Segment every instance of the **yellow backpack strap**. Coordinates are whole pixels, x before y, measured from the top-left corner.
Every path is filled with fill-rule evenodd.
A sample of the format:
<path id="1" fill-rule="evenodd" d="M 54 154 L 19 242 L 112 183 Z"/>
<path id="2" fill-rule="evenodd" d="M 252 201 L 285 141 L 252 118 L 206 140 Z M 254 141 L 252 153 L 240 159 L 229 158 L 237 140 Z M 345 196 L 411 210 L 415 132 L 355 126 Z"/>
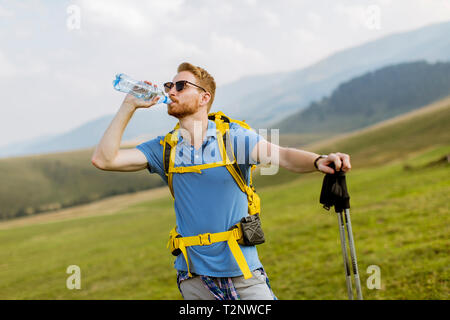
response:
<path id="1" fill-rule="evenodd" d="M 233 150 L 229 148 L 226 147 L 231 144 L 227 143 L 228 140 L 229 142 L 229 124 L 221 121 L 219 121 L 215 123 L 218 131 L 217 138 L 219 150 L 222 160 L 223 165 L 230 165 L 235 162 L 235 158 L 233 152 Z"/>
<path id="2" fill-rule="evenodd" d="M 167 249 L 168 247 L 172 254 L 176 256 L 182 253 L 185 259 L 187 265 L 188 271 L 189 276 L 192 277 L 192 275 L 190 272 L 188 257 L 186 248 L 185 241 L 177 231 L 177 230 L 176 226 L 170 231 L 169 236 L 169 240 L 167 244 Z"/>
<path id="3" fill-rule="evenodd" d="M 189 172 L 202 173 L 201 170 L 217 167 L 226 165 L 222 162 L 214 162 L 216 163 L 211 163 L 199 165 L 184 167 L 175 167 L 169 168 L 170 173 L 187 173 Z"/>
<path id="4" fill-rule="evenodd" d="M 176 230 L 176 227 L 171 230 L 167 246 L 174 255 L 183 254 L 188 269 L 188 273 L 191 278 L 189 262 L 186 248 L 190 246 L 200 246 L 209 245 L 214 243 L 226 241 L 229 247 L 231 252 L 243 274 L 245 279 L 251 278 L 252 274 L 242 251 L 237 241 L 242 238 L 242 230 L 238 224 L 237 227 L 225 232 L 200 234 L 195 236 L 185 237 L 181 237 Z"/>
<path id="5" fill-rule="evenodd" d="M 232 121 L 247 129 L 252 129 L 246 122 L 228 118 L 223 112 L 219 111 L 208 115 L 208 119 L 215 121 L 216 127 L 220 134 L 217 136 L 222 162 L 213 163 L 186 167 L 174 167 L 176 152 L 176 148 L 178 141 L 178 135 L 179 123 L 175 126 L 174 130 L 170 132 L 165 136 L 164 141 L 159 141 L 163 146 L 163 160 L 165 173 L 168 179 L 168 183 L 172 196 L 174 196 L 173 185 L 173 173 L 181 173 L 192 172 L 201 173 L 201 170 L 225 165 L 237 183 L 242 192 L 249 193 L 245 179 L 236 161 L 229 134 L 229 125 Z M 254 188 L 252 184 L 252 177 L 250 177 L 250 182 L 251 190 L 254 191 Z M 253 171 L 255 166 L 251 166 Z"/>
<path id="6" fill-rule="evenodd" d="M 249 129 L 250 131 L 251 127 L 244 121 L 241 121 L 233 119 L 229 119 L 231 120 L 231 122 L 239 124 L 240 126 L 246 129 Z"/>
<path id="7" fill-rule="evenodd" d="M 168 180 L 169 187 L 174 197 L 172 182 L 173 173 L 199 172 L 203 169 L 219 166 L 225 166 L 235 180 L 242 192 L 247 193 L 248 203 L 248 210 L 249 214 L 253 214 L 260 213 L 260 201 L 252 184 L 252 177 L 250 177 L 250 186 L 247 185 L 244 177 L 237 163 L 229 133 L 229 126 L 230 122 L 235 122 L 247 129 L 252 129 L 244 122 L 230 119 L 221 112 L 218 112 L 208 115 L 208 120 L 214 120 L 218 131 L 217 138 L 222 161 L 214 163 L 196 166 L 186 167 L 175 167 L 176 146 L 178 142 L 178 126 L 164 138 L 164 167 Z M 239 267 L 243 273 L 245 279 L 251 278 L 252 274 L 237 241 L 242 238 L 242 230 L 239 223 L 234 229 L 224 232 L 203 234 L 190 237 L 181 237 L 176 230 L 176 227 L 171 230 L 168 245 L 173 255 L 183 254 L 188 270 L 188 275 L 192 277 L 190 270 L 186 246 L 207 245 L 222 241 L 226 241 Z M 253 171 L 255 165 L 253 165 L 250 170 Z"/>
<path id="8" fill-rule="evenodd" d="M 221 153 L 222 159 L 226 159 L 227 163 L 226 167 L 241 190 L 243 192 L 247 194 L 248 202 L 248 213 L 252 215 L 260 212 L 260 197 L 255 193 L 255 189 L 252 184 L 252 179 L 250 176 L 250 187 L 246 182 L 245 178 L 238 165 L 235 156 L 229 133 L 229 122 L 235 122 L 239 124 L 243 123 L 245 128 L 247 129 L 251 128 L 244 122 L 232 120 L 220 112 L 208 115 L 210 116 L 214 115 L 216 126 L 219 133 L 217 136 L 219 147 Z M 251 166 L 253 171 L 255 166 Z"/>
<path id="9" fill-rule="evenodd" d="M 173 183 L 173 172 L 171 172 L 171 168 L 174 168 L 175 158 L 176 152 L 176 148 L 178 141 L 178 134 L 179 124 L 177 124 L 174 129 L 174 130 L 170 132 L 165 136 L 163 144 L 163 156 L 164 170 L 166 175 L 168 179 L 168 185 L 172 195 L 174 198 Z"/>

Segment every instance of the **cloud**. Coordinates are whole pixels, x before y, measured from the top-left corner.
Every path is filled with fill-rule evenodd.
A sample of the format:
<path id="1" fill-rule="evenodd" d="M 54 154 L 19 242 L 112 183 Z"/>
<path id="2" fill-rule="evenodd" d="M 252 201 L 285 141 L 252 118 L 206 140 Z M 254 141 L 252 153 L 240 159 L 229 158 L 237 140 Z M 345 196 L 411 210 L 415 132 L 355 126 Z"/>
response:
<path id="1" fill-rule="evenodd" d="M 359 28 L 365 23 L 366 15 L 366 6 L 360 5 L 345 5 L 338 3 L 335 7 L 335 11 L 339 14 L 343 16 L 343 21 L 347 22 L 347 25 L 354 29 Z"/>
<path id="2" fill-rule="evenodd" d="M 319 14 L 309 11 L 306 16 L 306 20 L 312 28 L 317 29 L 322 26 L 323 20 Z"/>
<path id="3" fill-rule="evenodd" d="M 0 5 L 0 18 L 10 18 L 14 16 L 14 14 L 12 10 L 7 9 Z"/>
<path id="4" fill-rule="evenodd" d="M 251 6 L 255 6 L 256 5 L 258 0 L 246 0 L 244 1 L 248 4 L 247 5 Z"/>
<path id="5" fill-rule="evenodd" d="M 0 78 L 6 79 L 12 77 L 18 78 L 19 77 L 28 77 L 36 75 L 41 75 L 48 71 L 48 64 L 38 58 L 34 57 L 29 57 L 23 54 L 18 54 L 15 58 L 21 61 L 21 63 L 15 63 L 10 59 L 0 50 Z"/>
<path id="6" fill-rule="evenodd" d="M 125 72 L 136 78 L 144 78 L 153 82 L 162 83 L 173 76 L 179 63 L 186 61 L 205 67 L 215 77 L 218 87 L 248 75 L 295 70 L 309 65 L 334 52 L 392 33 L 415 28 L 431 23 L 450 19 L 450 2 L 446 0 L 427 1 L 421 0 L 373 0 L 369 2 L 356 0 L 310 2 L 294 0 L 228 0 L 224 1 L 198 0 L 94 0 L 46 1 L 36 0 L 0 1 L 0 71 L 0 82 L 6 90 L 0 91 L 0 98 L 4 104 L 12 106 L 6 111 L 0 110 L 0 146 L 2 137 L 15 136 L 19 139 L 35 135 L 44 130 L 63 131 L 101 115 L 113 113 L 124 97 L 112 91 L 111 82 L 115 72 Z M 382 29 L 373 33 L 365 24 L 364 17 L 369 4 L 381 7 Z M 7 120 L 10 113 L 18 113 L 14 119 L 19 119 L 25 107 L 19 96 L 33 96 L 33 113 L 29 123 Z M 70 4 L 80 6 L 81 29 L 69 31 L 66 27 L 67 8 Z M 22 86 L 19 84 L 33 82 L 33 86 Z M 54 94 L 47 94 L 50 87 Z"/>
<path id="7" fill-rule="evenodd" d="M 180 59 L 184 59 L 182 58 L 188 59 L 192 57 L 200 56 L 204 56 L 204 51 L 198 45 L 192 41 L 187 41 L 181 37 L 177 37 L 173 34 L 169 34 L 164 36 L 162 40 L 163 47 L 168 49 L 164 51 L 168 52 L 167 53 L 167 57 L 171 58 Z"/>
<path id="8" fill-rule="evenodd" d="M 231 59 L 237 56 L 247 57 L 252 60 L 260 62 L 264 62 L 264 56 L 260 51 L 245 46 L 242 42 L 237 39 L 230 36 L 224 35 L 220 35 L 216 32 L 212 32 L 210 37 L 211 43 L 211 47 L 212 51 L 218 53 L 218 52 L 223 53 L 224 58 L 230 57 Z"/>
<path id="9" fill-rule="evenodd" d="M 215 66 L 216 79 L 219 79 L 218 83 L 222 82 L 225 80 L 235 80 L 249 73 L 248 70 L 251 70 L 249 74 L 259 74 L 265 71 L 264 67 L 269 64 L 269 62 L 264 54 L 258 50 L 247 46 L 242 42 L 236 38 L 226 35 L 212 32 L 210 38 L 210 47 L 203 55 L 208 64 Z M 233 75 L 229 74 L 229 70 L 233 70 Z"/>
<path id="10" fill-rule="evenodd" d="M 126 29 L 123 31 L 130 31 L 134 34 L 140 36 L 143 34 L 149 34 L 158 30 L 158 22 L 166 19 L 180 8 L 184 0 L 145 1 L 139 0 L 130 0 L 126 1 L 118 0 L 78 0 L 82 11 L 83 18 L 87 18 L 91 24 L 98 24 L 109 29 Z"/>
<path id="11" fill-rule="evenodd" d="M 317 35 L 313 32 L 312 32 L 305 28 L 297 28 L 293 30 L 293 41 L 298 41 L 300 44 L 305 45 L 309 44 L 317 40 Z"/>
<path id="12" fill-rule="evenodd" d="M 5 54 L 0 51 L 0 68 L 1 72 L 0 73 L 0 77 L 4 77 L 4 78 L 16 76 L 18 74 L 18 70 L 14 64 L 9 61 Z"/>
<path id="13" fill-rule="evenodd" d="M 269 26 L 274 27 L 279 27 L 280 25 L 280 19 L 278 15 L 271 11 L 267 10 L 263 10 L 263 15 L 265 18 Z"/>
<path id="14" fill-rule="evenodd" d="M 148 32 L 153 29 L 152 23 L 150 19 L 147 19 L 142 9 L 137 6 L 131 6 L 126 2 L 122 1 L 100 0 L 93 1 L 85 0 L 80 1 L 81 9 L 81 15 L 82 19 L 87 18 L 92 24 L 99 24 L 107 28 L 114 29 L 119 29 L 124 28 L 129 31 L 138 32 Z"/>

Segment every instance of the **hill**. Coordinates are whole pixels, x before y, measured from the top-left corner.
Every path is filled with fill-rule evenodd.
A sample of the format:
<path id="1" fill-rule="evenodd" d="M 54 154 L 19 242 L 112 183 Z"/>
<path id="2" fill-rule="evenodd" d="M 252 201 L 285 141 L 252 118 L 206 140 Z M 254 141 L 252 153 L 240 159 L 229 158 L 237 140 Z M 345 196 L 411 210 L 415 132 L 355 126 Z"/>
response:
<path id="1" fill-rule="evenodd" d="M 430 62 L 445 61 L 450 61 L 450 40 L 447 36 L 450 32 L 450 21 L 431 25 L 414 30 L 393 34 L 350 48 L 335 53 L 305 68 L 288 72 L 248 77 L 218 89 L 215 104 L 216 108 L 227 112 L 234 117 L 244 119 L 254 127 L 261 128 L 271 127 L 283 119 L 307 107 L 310 103 L 330 94 L 339 84 L 366 73 L 383 67 L 400 63 L 422 60 Z"/>
<path id="2" fill-rule="evenodd" d="M 350 154 L 353 168 L 360 168 L 377 167 L 386 163 L 407 161 L 409 157 L 413 156 L 419 153 L 446 146 L 450 144 L 450 96 L 424 107 L 351 133 L 330 135 L 327 139 L 307 145 L 301 146 L 302 149 L 320 154 L 327 154 L 333 152 L 341 152 Z M 254 182 L 257 188 L 275 184 L 281 184 L 294 178 L 297 175 L 281 168 L 276 176 L 267 176 L 255 175 Z M 299 147 L 294 142 L 291 147 Z"/>
<path id="3" fill-rule="evenodd" d="M 0 172 L 3 183 L 0 187 L 0 219 L 8 219 L 38 214 L 91 202 L 115 195 L 144 190 L 164 185 L 159 176 L 149 175 L 147 171 L 142 171 L 125 174 L 118 172 L 109 172 L 101 171 L 92 166 L 90 159 L 93 149 L 85 149 L 70 152 L 14 158 L 0 159 Z M 357 133 L 360 135 L 349 138 L 344 144 L 333 138 L 333 145 L 323 146 L 329 143 L 329 138 L 323 144 L 300 146 L 306 150 L 324 153 L 339 151 L 351 154 L 354 165 L 363 166 L 382 163 L 394 155 L 401 158 L 415 150 L 422 150 L 436 143 L 444 144 L 449 141 L 450 105 L 450 99 L 445 99 L 413 112 L 374 126 L 384 130 L 376 131 L 376 138 L 372 137 L 373 127 Z M 265 176 L 255 175 L 254 181 L 257 188 L 267 185 L 282 184 L 296 175 L 280 168 L 279 174 L 272 176 Z M 372 143 L 379 140 L 390 146 L 384 152 L 379 149 L 375 156 L 369 157 L 376 146 Z M 408 140 L 407 144 L 401 143 L 402 139 Z M 290 146 L 299 147 L 294 141 Z M 392 138 L 400 136 L 400 140 Z M 359 153 L 364 157 L 360 158 Z"/>
<path id="4" fill-rule="evenodd" d="M 450 190 L 449 163 L 437 161 L 450 152 L 450 100 L 446 100 L 390 122 L 317 146 L 315 150 L 337 150 L 350 152 L 354 168 L 346 175 L 351 199 L 351 215 L 364 299 L 449 299 L 449 287 L 448 226 L 450 222 L 447 202 Z M 85 214 L 82 218 L 43 224 L 31 224 L 5 228 L 0 233 L 0 299 L 181 299 L 177 289 L 173 258 L 165 247 L 169 231 L 175 222 L 172 199 L 168 196 L 138 203 L 110 215 Z M 325 211 L 318 202 L 323 174 L 313 173 L 286 180 L 276 185 L 257 183 L 262 202 L 262 222 L 267 242 L 258 248 L 261 260 L 270 278 L 272 288 L 279 299 L 347 299 L 337 220 L 334 213 Z M 69 265 L 78 265 L 81 270 L 81 290 L 67 290 L 64 284 L 68 276 L 65 271 Z M 381 273 L 381 290 L 369 290 L 366 286 L 367 268 L 372 265 L 380 266 Z"/>
<path id="5" fill-rule="evenodd" d="M 450 63 L 439 63 L 431 64 L 421 61 L 388 66 L 376 71 L 367 73 L 342 84 L 328 97 L 324 98 L 320 101 L 311 103 L 309 107 L 302 111 L 290 116 L 273 127 L 279 128 L 281 133 L 335 133 L 352 131 L 421 107 L 429 103 L 450 95 Z"/>
<path id="6" fill-rule="evenodd" d="M 68 152 L 14 158 L 0 159 L 0 175 L 2 179 L 0 186 L 0 220 L 37 214 L 86 203 L 101 199 L 110 196 L 139 191 L 164 185 L 161 179 L 155 176 L 150 176 L 144 171 L 130 173 L 126 175 L 116 172 L 100 171 L 91 164 L 92 149 L 87 149 Z"/>
<path id="7" fill-rule="evenodd" d="M 450 21 L 428 26 L 410 31 L 393 34 L 364 44 L 335 53 L 305 68 L 288 72 L 250 76 L 217 88 L 215 100 L 212 111 L 220 110 L 233 118 L 244 119 L 255 128 L 268 128 L 286 117 L 307 107 L 312 101 L 316 101 L 329 94 L 341 83 L 363 74 L 389 65 L 411 61 L 424 60 L 429 62 L 450 61 Z M 90 121 L 84 125 L 70 130 L 62 134 L 30 143 L 23 142 L 0 148 L 0 157 L 48 152 L 55 152 L 90 147 L 97 143 L 113 117 L 112 113 Z M 124 139 L 129 140 L 141 135 L 154 136 L 165 133 L 172 129 L 175 123 L 173 118 L 167 115 L 165 106 L 161 105 L 151 110 L 141 110 L 132 118 L 124 133 Z"/>

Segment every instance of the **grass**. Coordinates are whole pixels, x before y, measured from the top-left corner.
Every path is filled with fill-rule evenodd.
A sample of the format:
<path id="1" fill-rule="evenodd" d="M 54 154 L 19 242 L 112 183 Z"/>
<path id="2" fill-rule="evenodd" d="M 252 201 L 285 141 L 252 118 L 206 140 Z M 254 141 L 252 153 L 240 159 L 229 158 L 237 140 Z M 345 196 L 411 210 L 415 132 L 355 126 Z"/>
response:
<path id="1" fill-rule="evenodd" d="M 180 299 L 173 267 L 173 258 L 165 248 L 168 232 L 175 222 L 171 198 L 139 203 L 112 215 L 18 227 L 0 231 L 0 299 Z M 404 163 L 393 163 L 381 167 L 357 169 L 348 174 L 348 185 L 351 198 L 351 212 L 363 292 L 366 299 L 449 299 L 448 241 L 450 221 L 447 202 L 450 189 L 449 165 L 445 164 L 411 172 L 403 169 Z M 273 290 L 280 299 L 347 299 L 336 215 L 318 205 L 322 174 L 307 174 L 290 182 L 258 190 L 262 199 L 263 225 L 268 242 L 258 247 L 260 257 L 270 277 Z M 66 267 L 74 264 L 81 268 L 82 290 L 70 290 L 66 289 Z M 378 265 L 381 269 L 381 290 L 368 290 L 365 284 L 368 276 L 366 269 L 371 265 Z M 435 160 L 437 156 L 450 151 L 450 147 L 432 150 L 419 155 L 408 162 L 425 163 Z"/>
<path id="2" fill-rule="evenodd" d="M 374 169 L 356 170 L 348 176 L 348 184 L 351 197 L 351 212 L 364 295 L 368 299 L 448 299 L 448 284 L 449 278 L 448 261 L 448 228 L 449 222 L 447 200 L 450 189 L 450 180 L 443 178 L 448 173 L 449 165 L 411 174 L 404 171 L 400 164 Z M 264 263 L 269 265 L 269 271 L 276 291 L 277 283 L 282 283 L 280 298 L 289 299 L 346 299 L 342 260 L 338 235 L 337 220 L 334 212 L 328 212 L 317 206 L 320 181 L 309 177 L 301 182 L 292 184 L 288 192 L 282 193 L 264 194 L 264 226 L 272 230 L 268 236 L 268 245 L 260 250 Z M 365 285 L 367 267 L 374 264 L 381 268 L 382 290 L 368 290 Z M 290 255 L 292 259 L 279 258 Z M 280 190 L 286 190 L 284 186 L 280 186 Z"/>
<path id="3" fill-rule="evenodd" d="M 449 163 L 435 161 L 450 153 L 450 106 L 443 108 L 360 132 L 356 135 L 331 141 L 327 146 L 313 146 L 304 149 L 324 153 L 318 150 L 338 150 L 351 154 L 353 170 L 346 176 L 351 199 L 351 215 L 364 299 L 449 299 L 450 264 L 449 253 L 450 220 L 448 198 L 450 192 Z M 165 247 L 169 231 L 175 223 L 172 200 L 168 195 L 142 202 L 125 207 L 110 215 L 80 214 L 84 218 L 13 225 L 0 229 L 0 299 L 182 299 L 177 289 L 173 258 Z M 276 176 L 255 176 L 255 183 L 262 202 L 262 220 L 267 242 L 258 247 L 260 258 L 270 278 L 273 290 L 279 299 L 347 299 L 344 272 L 336 214 L 325 210 L 318 204 L 323 175 L 319 173 L 298 175 L 281 170 Z M 81 290 L 67 290 L 66 285 L 66 268 L 72 264 L 81 267 Z M 381 273 L 381 290 L 369 290 L 366 285 L 368 275 L 365 270 L 372 265 L 380 266 Z"/>
<path id="4" fill-rule="evenodd" d="M 58 299 L 65 298 L 83 299 L 90 298 L 99 299 L 128 298 L 132 299 L 161 298 L 168 298 L 167 292 L 147 289 L 164 287 L 169 279 L 170 257 L 166 255 L 164 244 L 161 240 L 166 238 L 166 231 L 164 227 L 170 227 L 175 221 L 170 211 L 171 199 L 133 206 L 114 215 L 89 218 L 16 228 L 0 233 L 1 242 L 0 289 L 0 298 L 31 299 Z M 65 286 L 66 277 L 70 276 L 65 273 L 68 265 L 78 265 L 82 271 L 82 291 L 69 291 Z M 162 269 L 166 270 L 157 277 Z"/>

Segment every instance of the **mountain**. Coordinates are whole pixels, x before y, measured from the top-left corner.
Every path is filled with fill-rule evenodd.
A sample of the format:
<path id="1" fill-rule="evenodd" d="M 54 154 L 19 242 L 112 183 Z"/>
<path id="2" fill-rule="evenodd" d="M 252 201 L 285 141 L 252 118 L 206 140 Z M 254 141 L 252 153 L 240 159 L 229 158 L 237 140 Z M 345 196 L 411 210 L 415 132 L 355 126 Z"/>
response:
<path id="1" fill-rule="evenodd" d="M 371 168 L 376 175 L 378 168 L 390 163 L 408 163 L 416 168 L 422 168 L 425 163 L 433 164 L 432 160 L 420 163 L 409 159 L 416 158 L 418 154 L 432 152 L 434 160 L 442 161 L 443 157 L 450 154 L 450 96 L 444 98 L 417 109 L 355 131 L 337 134 L 301 147 L 301 149 L 321 154 L 327 154 L 338 151 L 351 155 L 352 172 L 363 168 Z M 280 167 L 276 175 L 266 175 L 258 174 L 256 169 L 253 179 L 253 183 L 257 189 L 282 184 L 299 178 L 297 174 Z M 449 166 L 449 160 L 446 160 L 447 164 Z"/>
<path id="2" fill-rule="evenodd" d="M 53 135 L 42 137 L 28 141 L 18 142 L 0 148 L 0 158 L 25 155 L 66 151 L 85 148 L 96 145 L 100 140 L 115 115 L 111 114 L 90 121 L 78 127 L 60 135 Z M 124 132 L 123 141 L 140 139 L 141 140 L 147 140 L 158 135 L 151 132 L 164 132 L 175 125 L 177 121 L 168 117 L 165 105 L 157 105 L 152 107 L 152 110 L 146 109 L 137 109 Z M 166 118 L 164 122 L 158 120 Z"/>
<path id="3" fill-rule="evenodd" d="M 0 159 L 0 175 L 2 179 L 0 186 L 0 220 L 32 215 L 91 202 L 114 195 L 122 194 L 164 186 L 164 184 L 158 175 L 149 175 L 147 170 L 126 173 L 97 170 L 91 163 L 92 148 L 68 152 L 4 159 Z M 450 137 L 450 97 L 424 107 L 353 133 L 327 140 L 308 147 L 304 149 L 324 155 L 335 150 L 351 154 L 353 168 L 374 167 L 393 161 L 404 160 L 409 156 L 431 148 L 442 147 L 449 151 Z M 299 177 L 298 173 L 294 173 L 281 168 L 275 176 L 254 173 L 254 183 L 257 188 L 286 182 Z M 438 153 L 439 158 L 446 153 Z"/>
<path id="4" fill-rule="evenodd" d="M 280 133 L 332 133 L 346 132 L 365 127 L 381 121 L 415 109 L 429 103 L 450 95 L 450 62 L 430 64 L 424 61 L 420 61 L 384 67 L 374 72 L 370 72 L 343 83 L 334 91 L 330 97 L 325 97 L 321 101 L 311 103 L 308 108 L 288 117 L 273 127 L 280 128 Z"/>
<path id="5" fill-rule="evenodd" d="M 83 149 L 74 151 L 12 158 L 0 159 L 0 175 L 2 179 L 0 186 L 0 220 L 35 214 L 69 207 L 90 202 L 119 194 L 130 193 L 165 185 L 158 175 L 149 175 L 148 170 L 124 173 L 99 170 L 92 165 L 91 161 L 92 149 Z"/>
<path id="6" fill-rule="evenodd" d="M 394 34 L 351 48 L 336 53 L 308 67 L 296 71 L 246 77 L 217 89 L 212 111 L 221 110 L 233 118 L 244 119 L 255 128 L 266 128 L 280 121 L 287 116 L 307 107 L 312 101 L 316 101 L 329 94 L 341 83 L 368 72 L 393 64 L 421 60 L 430 62 L 443 61 L 450 61 L 450 21 L 424 27 L 416 30 Z M 96 145 L 114 115 L 108 115 L 91 121 L 87 124 L 68 131 L 61 135 L 23 146 L 19 144 L 0 148 L 0 157 L 48 152 L 62 151 Z M 153 136 L 166 133 L 177 121 L 167 115 L 165 106 L 161 105 L 150 112 L 138 111 L 133 117 L 124 133 L 123 140 L 131 139 L 141 135 Z"/>
<path id="7" fill-rule="evenodd" d="M 242 80 L 218 90 L 215 106 L 221 106 L 235 118 L 244 119 L 254 127 L 269 127 L 287 116 L 308 106 L 310 102 L 321 99 L 324 95 L 329 95 L 339 84 L 352 78 L 388 65 L 419 60 L 425 60 L 429 62 L 450 61 L 450 22 L 445 22 L 424 27 L 416 30 L 394 34 L 348 49 L 343 50 L 332 55 L 307 68 L 286 73 L 281 73 L 258 77 L 250 77 Z M 252 90 L 245 90 L 249 82 L 254 82 Z M 235 94 L 234 90 L 238 87 L 242 88 Z"/>

